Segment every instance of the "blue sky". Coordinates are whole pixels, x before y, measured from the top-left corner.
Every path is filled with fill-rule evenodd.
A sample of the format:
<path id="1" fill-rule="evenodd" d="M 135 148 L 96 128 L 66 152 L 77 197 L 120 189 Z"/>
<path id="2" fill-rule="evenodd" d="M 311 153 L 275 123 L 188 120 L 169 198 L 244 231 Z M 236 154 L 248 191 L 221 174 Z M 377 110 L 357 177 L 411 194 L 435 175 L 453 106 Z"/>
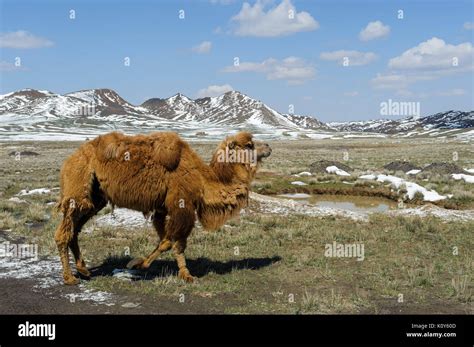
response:
<path id="1" fill-rule="evenodd" d="M 448 110 L 473 110 L 473 2 L 469 0 L 424 1 L 268 0 L 243 2 L 235 0 L 163 1 L 104 1 L 43 1 L 1 0 L 0 50 L 1 94 L 25 88 L 45 89 L 60 93 L 93 88 L 112 88 L 132 104 L 139 104 L 151 97 L 168 97 L 180 91 L 191 98 L 207 95 L 215 95 L 232 88 L 264 102 L 281 112 L 287 112 L 292 104 L 296 114 L 312 115 L 325 122 L 380 118 L 380 103 L 388 100 L 420 102 L 422 115 Z M 125 57 L 130 57 L 130 66 L 124 65 Z M 75 10 L 75 19 L 70 19 L 70 10 Z M 21 66 L 15 66 L 17 56 L 21 59 Z M 184 10 L 184 19 L 179 18 L 180 10 Z M 399 19 L 399 10 L 403 10 L 403 19 Z M 237 56 L 239 64 L 233 65 Z"/>

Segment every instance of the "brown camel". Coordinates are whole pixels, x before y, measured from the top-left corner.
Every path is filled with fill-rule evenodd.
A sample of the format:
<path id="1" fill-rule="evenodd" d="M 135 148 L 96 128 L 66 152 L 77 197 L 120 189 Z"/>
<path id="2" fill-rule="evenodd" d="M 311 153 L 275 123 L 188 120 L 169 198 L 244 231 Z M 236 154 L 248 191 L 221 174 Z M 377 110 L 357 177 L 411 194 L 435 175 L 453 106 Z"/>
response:
<path id="1" fill-rule="evenodd" d="M 136 258 L 129 262 L 128 268 L 147 269 L 161 253 L 172 249 L 179 268 L 178 277 L 192 283 L 193 278 L 187 268 L 184 255 L 187 239 L 194 226 L 197 217 L 206 230 L 217 229 L 247 205 L 250 186 L 262 158 L 271 155 L 271 148 L 266 144 L 254 142 L 250 133 L 242 132 L 226 138 L 217 148 L 209 165 L 205 164 L 199 156 L 175 133 L 154 133 L 147 135 L 126 136 L 115 131 L 86 142 L 64 162 L 61 171 L 61 192 L 57 208 L 63 213 L 63 220 L 54 234 L 63 268 L 63 275 L 65 284 L 76 284 L 80 281 L 72 274 L 69 264 L 69 247 L 74 255 L 77 271 L 84 276 L 90 276 L 80 252 L 78 234 L 85 223 L 108 203 L 113 205 L 143 212 L 146 216 L 152 213 L 152 221 L 160 240 L 155 250 L 145 258 Z"/>

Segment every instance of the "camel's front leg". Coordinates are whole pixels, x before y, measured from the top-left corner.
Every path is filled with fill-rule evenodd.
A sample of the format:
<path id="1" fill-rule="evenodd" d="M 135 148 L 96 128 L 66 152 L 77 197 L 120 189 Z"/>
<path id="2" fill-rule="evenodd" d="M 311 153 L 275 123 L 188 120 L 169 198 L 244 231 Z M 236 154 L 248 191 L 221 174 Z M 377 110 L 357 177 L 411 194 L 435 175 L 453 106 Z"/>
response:
<path id="1" fill-rule="evenodd" d="M 55 239 L 58 249 L 63 269 L 63 275 L 64 283 L 70 285 L 74 285 L 79 283 L 79 281 L 72 273 L 69 263 L 69 252 L 68 248 L 73 236 L 71 219 L 68 217 L 64 217 L 55 234 Z"/>
<path id="2" fill-rule="evenodd" d="M 177 240 L 173 245 L 173 253 L 177 262 L 178 268 L 179 268 L 178 277 L 190 283 L 194 281 L 195 278 L 191 275 L 187 267 L 186 266 L 186 262 L 184 254 L 184 251 L 186 247 L 186 240 Z"/>
<path id="3" fill-rule="evenodd" d="M 127 264 L 127 268 L 147 269 L 154 260 L 162 253 L 172 248 L 179 267 L 179 272 L 178 276 L 188 282 L 192 282 L 194 278 L 190 274 L 186 266 L 185 258 L 183 253 L 186 247 L 186 240 L 190 233 L 194 225 L 195 215 L 193 210 L 179 209 L 170 215 L 165 224 L 165 236 L 161 241 L 156 249 L 146 258 L 138 258 L 134 259 Z"/>
<path id="4" fill-rule="evenodd" d="M 78 233 L 74 231 L 74 234 L 69 246 L 72 252 L 75 259 L 76 267 L 77 271 L 82 275 L 85 277 L 90 277 L 90 273 L 86 266 L 86 265 L 81 253 L 78 241 Z"/>
<path id="5" fill-rule="evenodd" d="M 127 265 L 127 268 L 130 269 L 134 268 L 139 269 L 148 269 L 152 262 L 162 253 L 167 251 L 172 248 L 172 243 L 167 239 L 163 239 L 155 249 L 152 253 L 145 258 L 135 258 L 130 261 Z"/>

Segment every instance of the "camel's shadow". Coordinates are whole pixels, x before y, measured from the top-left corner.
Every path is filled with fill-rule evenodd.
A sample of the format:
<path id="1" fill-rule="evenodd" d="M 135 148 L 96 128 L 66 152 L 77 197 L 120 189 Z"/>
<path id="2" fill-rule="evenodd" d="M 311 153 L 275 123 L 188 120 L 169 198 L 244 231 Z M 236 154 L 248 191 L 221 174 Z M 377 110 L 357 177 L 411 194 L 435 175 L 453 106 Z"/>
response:
<path id="1" fill-rule="evenodd" d="M 199 278 L 211 273 L 215 273 L 221 275 L 230 273 L 233 271 L 246 269 L 255 270 L 271 265 L 283 259 L 277 255 L 272 257 L 258 258 L 248 258 L 237 260 L 231 260 L 224 262 L 216 261 L 201 257 L 196 259 L 186 259 L 187 266 L 192 275 Z M 134 278 L 131 280 L 151 280 L 172 275 L 177 275 L 178 268 L 175 260 L 155 260 L 152 264 L 149 269 L 134 271 Z M 132 258 L 128 256 L 124 256 L 118 257 L 114 256 L 110 256 L 100 265 L 90 269 L 91 274 L 91 278 L 102 276 L 113 276 L 114 270 L 121 269 L 126 270 L 126 265 Z"/>

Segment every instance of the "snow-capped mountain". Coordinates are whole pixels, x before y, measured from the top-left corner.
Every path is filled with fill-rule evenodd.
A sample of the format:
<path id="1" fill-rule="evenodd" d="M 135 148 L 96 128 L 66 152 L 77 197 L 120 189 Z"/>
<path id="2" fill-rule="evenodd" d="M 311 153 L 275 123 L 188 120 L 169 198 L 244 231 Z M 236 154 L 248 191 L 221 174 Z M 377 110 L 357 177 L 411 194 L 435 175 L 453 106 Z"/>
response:
<path id="1" fill-rule="evenodd" d="M 181 94 L 177 94 L 167 99 L 151 99 L 144 102 L 141 106 L 153 114 L 163 118 L 179 121 L 194 121 L 207 124 L 222 125 L 245 125 L 279 127 L 285 127 L 291 129 L 298 129 L 299 127 L 296 123 L 289 121 L 279 113 L 263 103 L 236 91 L 231 91 L 217 97 L 209 97 L 193 100 Z"/>
<path id="2" fill-rule="evenodd" d="M 86 106 L 87 102 L 83 100 L 68 96 L 64 96 L 52 93 L 48 91 L 43 91 L 31 89 L 24 89 L 19 91 L 3 95 L 0 96 L 0 115 L 14 115 L 26 117 L 37 116 L 53 117 L 74 115 L 78 108 Z"/>
<path id="3" fill-rule="evenodd" d="M 432 115 L 421 117 L 409 117 L 397 120 L 377 120 L 331 123 L 326 124 L 338 131 L 373 132 L 376 133 L 393 134 L 404 133 L 416 131 L 427 131 L 435 129 L 462 129 L 474 127 L 474 111 L 464 112 L 452 111 L 442 112 Z"/>
<path id="4" fill-rule="evenodd" d="M 180 93 L 166 99 L 153 98 L 146 101 L 140 106 L 132 105 L 111 89 L 100 89 L 84 90 L 61 95 L 46 91 L 41 91 L 29 89 L 19 91 L 0 96 L 0 120 L 3 125 L 24 124 L 51 127 L 63 127 L 65 123 L 73 123 L 84 127 L 89 123 L 95 127 L 103 126 L 107 128 L 114 126 L 121 129 L 123 126 L 152 127 L 160 126 L 159 122 L 169 125 L 171 123 L 178 127 L 185 124 L 194 123 L 216 126 L 229 126 L 271 128 L 280 128 L 296 130 L 301 130 L 300 126 L 263 103 L 236 91 L 228 92 L 218 97 L 204 98 L 193 100 Z"/>
<path id="5" fill-rule="evenodd" d="M 94 89 L 90 90 L 86 90 L 69 93 L 64 96 L 72 97 L 87 102 L 92 112 L 83 112 L 87 115 L 89 113 L 95 113 L 95 115 L 106 116 L 115 114 L 118 115 L 128 115 L 133 114 L 140 115 L 143 110 L 125 101 L 121 96 L 111 89 Z"/>
<path id="6" fill-rule="evenodd" d="M 370 135 L 374 133 L 383 136 L 442 136 L 446 133 L 458 129 L 474 128 L 474 112 L 448 111 L 429 116 L 417 118 L 411 117 L 399 120 L 381 120 L 326 124 L 310 116 L 282 114 L 262 102 L 237 91 L 231 91 L 216 97 L 207 97 L 194 100 L 179 93 L 166 99 L 156 98 L 149 99 L 139 106 L 132 105 L 111 89 L 95 89 L 78 91 L 62 95 L 43 90 L 25 89 L 0 96 L 0 138 L 31 139 L 58 137 L 69 139 L 89 137 L 113 130 L 119 130 L 130 133 L 137 133 L 163 130 L 179 132 L 182 136 L 193 137 L 198 133 L 210 137 L 221 137 L 226 134 L 243 129 L 249 130 L 260 136 L 280 138 L 283 134 L 287 138 L 320 138 L 353 136 L 346 132 Z M 469 130 L 467 138 L 474 136 L 474 130 Z"/>
<path id="7" fill-rule="evenodd" d="M 315 130 L 320 129 L 331 130 L 335 130 L 322 122 L 313 117 L 309 116 L 300 115 L 288 114 L 284 114 L 282 115 L 286 118 L 291 122 L 302 128 L 307 129 L 311 129 Z"/>
<path id="8" fill-rule="evenodd" d="M 82 138 L 84 134 L 92 135 L 114 130 L 119 130 L 132 133 L 162 130 L 177 131 L 186 136 L 194 136 L 197 132 L 216 136 L 243 129 L 267 136 L 278 136 L 285 132 L 291 131 L 295 134 L 306 129 L 261 102 L 239 92 L 233 91 L 216 97 L 193 100 L 180 93 L 166 99 L 152 98 L 138 106 L 132 105 L 111 89 L 100 89 L 84 90 L 61 95 L 50 92 L 31 89 L 27 89 L 0 96 L 0 137 L 13 136 L 20 139 L 29 138 L 28 134 L 34 133 L 36 137 L 46 137 L 63 133 L 65 138 L 77 135 Z"/>

